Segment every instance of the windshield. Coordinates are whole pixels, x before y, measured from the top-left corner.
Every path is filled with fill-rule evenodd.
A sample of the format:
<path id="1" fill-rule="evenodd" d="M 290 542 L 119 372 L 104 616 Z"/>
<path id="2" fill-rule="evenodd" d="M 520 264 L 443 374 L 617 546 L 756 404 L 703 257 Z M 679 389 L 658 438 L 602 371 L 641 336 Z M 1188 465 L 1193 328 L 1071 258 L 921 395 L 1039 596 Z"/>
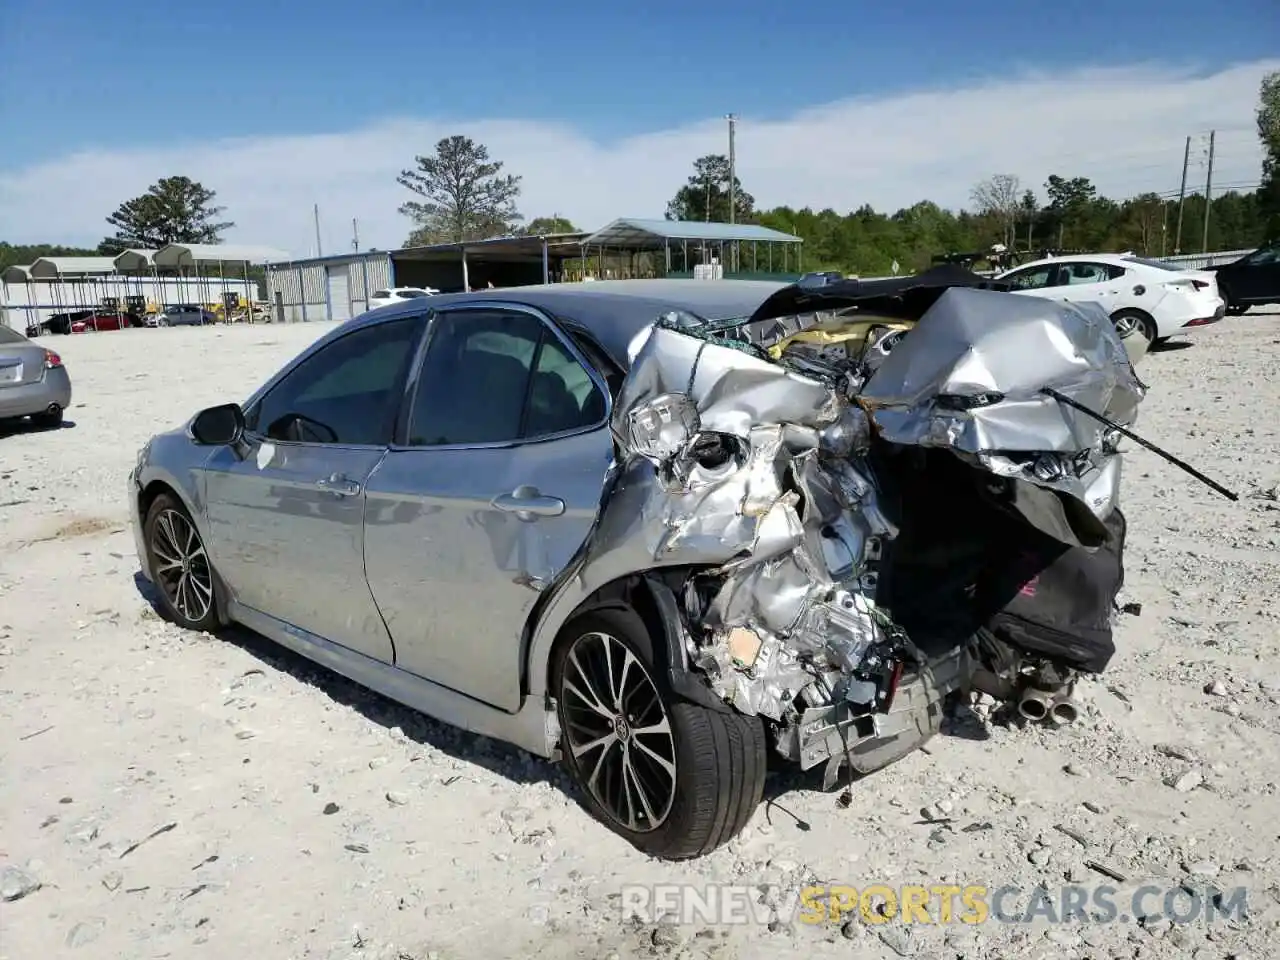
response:
<path id="1" fill-rule="evenodd" d="M 28 342 L 24 336 L 4 324 L 0 324 L 0 344 L 19 344 Z"/>
<path id="2" fill-rule="evenodd" d="M 428 292 L 421 290 L 402 290 L 397 293 L 397 296 L 401 298 L 419 298 L 429 296 Z"/>
<path id="3" fill-rule="evenodd" d="M 1149 267 L 1174 272 L 1183 272 L 1184 268 L 1179 266 L 1156 260 L 1143 258 L 1135 256 L 1126 256 L 1121 259 Z"/>

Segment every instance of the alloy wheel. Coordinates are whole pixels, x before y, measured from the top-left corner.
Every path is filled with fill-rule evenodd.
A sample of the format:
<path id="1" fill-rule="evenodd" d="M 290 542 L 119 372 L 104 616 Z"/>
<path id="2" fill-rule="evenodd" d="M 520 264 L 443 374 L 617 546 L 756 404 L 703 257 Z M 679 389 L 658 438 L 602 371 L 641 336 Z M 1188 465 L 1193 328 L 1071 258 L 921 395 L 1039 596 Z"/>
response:
<path id="1" fill-rule="evenodd" d="M 166 597 L 178 613 L 191 623 L 204 620 L 211 611 L 213 602 L 213 587 L 212 572 L 203 544 L 191 520 L 178 510 L 168 509 L 158 515 L 153 526 L 150 546 L 155 560 L 153 573 Z"/>
<path id="2" fill-rule="evenodd" d="M 561 691 L 566 743 L 583 784 L 606 814 L 628 830 L 640 833 L 656 830 L 666 820 L 674 803 L 676 779 L 675 744 L 670 722 L 659 692 L 641 660 L 619 639 L 601 632 L 589 632 L 576 638 L 564 661 Z"/>
<path id="3" fill-rule="evenodd" d="M 1132 315 L 1125 315 L 1115 320 L 1115 327 L 1117 332 L 1122 338 L 1127 337 L 1139 330 L 1139 322 L 1138 318 Z"/>

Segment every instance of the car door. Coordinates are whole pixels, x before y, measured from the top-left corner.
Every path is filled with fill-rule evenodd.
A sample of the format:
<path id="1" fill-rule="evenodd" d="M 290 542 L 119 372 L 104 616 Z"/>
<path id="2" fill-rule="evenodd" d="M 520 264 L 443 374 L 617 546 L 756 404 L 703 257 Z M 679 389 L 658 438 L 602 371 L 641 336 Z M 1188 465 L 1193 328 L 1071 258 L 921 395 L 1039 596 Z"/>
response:
<path id="1" fill-rule="evenodd" d="M 424 322 L 422 318 L 404 318 L 361 327 L 334 340 L 300 360 L 246 411 L 246 448 L 218 448 L 206 466 L 205 491 L 210 547 L 216 566 L 238 603 L 386 663 L 393 659 L 391 642 L 364 577 L 363 545 L 365 484 L 388 448 Z"/>
<path id="2" fill-rule="evenodd" d="M 507 711 L 518 710 L 521 693 L 521 643 L 524 626 L 539 595 L 579 552 L 593 526 L 613 454 L 607 387 L 571 341 L 543 315 L 527 307 L 489 305 L 447 308 L 433 315 L 426 350 L 399 439 L 369 479 L 366 496 L 365 567 L 372 591 L 394 641 L 397 667 Z"/>
<path id="3" fill-rule="evenodd" d="M 1098 302 L 1109 314 L 1115 310 L 1122 295 L 1120 280 L 1124 275 L 1125 269 L 1094 261 L 1068 261 L 1060 264 L 1058 280 L 1062 285 L 1051 290 L 1064 300 L 1075 302 Z"/>

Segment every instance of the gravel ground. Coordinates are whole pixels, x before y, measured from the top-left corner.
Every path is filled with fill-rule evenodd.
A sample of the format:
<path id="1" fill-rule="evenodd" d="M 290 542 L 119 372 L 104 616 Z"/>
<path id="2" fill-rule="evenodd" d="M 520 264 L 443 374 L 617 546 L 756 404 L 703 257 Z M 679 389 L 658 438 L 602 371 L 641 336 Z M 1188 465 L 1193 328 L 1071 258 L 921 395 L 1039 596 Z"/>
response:
<path id="1" fill-rule="evenodd" d="M 956 718 L 926 749 L 855 785 L 847 808 L 806 780 L 778 782 L 741 839 L 695 864 L 650 862 L 587 816 L 556 769 L 502 745 L 451 730 L 370 694 L 242 630 L 222 639 L 183 634 L 158 619 L 140 588 L 123 495 L 126 475 L 143 440 L 204 405 L 242 397 L 329 325 L 128 331 L 49 339 L 69 365 L 77 393 L 64 430 L 0 434 L 0 895 L 0 958 L 438 958 L 482 956 L 886 957 L 977 958 L 1267 958 L 1279 954 L 1280 677 L 1274 671 L 1280 556 L 1280 315 L 1226 320 L 1189 346 L 1152 352 L 1140 368 L 1152 387 L 1139 422 L 1144 434 L 1242 494 L 1234 504 L 1140 449 L 1127 462 L 1128 580 L 1117 659 L 1103 679 L 1084 684 L 1082 720 L 1059 731 L 992 725 L 979 709 Z M 790 924 L 785 915 L 768 926 L 624 922 L 618 893 L 624 883 L 853 884 L 1093 885 L 1110 882 L 1103 870 L 1123 878 L 1117 903 L 1138 884 L 1248 890 L 1248 917 L 1174 925 L 1155 916 L 1108 924 Z"/>

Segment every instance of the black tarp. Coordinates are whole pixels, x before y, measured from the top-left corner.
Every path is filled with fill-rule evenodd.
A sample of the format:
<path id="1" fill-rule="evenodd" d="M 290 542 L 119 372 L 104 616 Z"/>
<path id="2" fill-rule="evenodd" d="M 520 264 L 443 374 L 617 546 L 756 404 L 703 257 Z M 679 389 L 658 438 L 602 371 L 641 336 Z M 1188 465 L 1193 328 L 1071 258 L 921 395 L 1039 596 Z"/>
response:
<path id="1" fill-rule="evenodd" d="M 977 274 L 955 264 L 943 264 L 916 275 L 868 280 L 849 279 L 813 286 L 797 283 L 778 290 L 759 306 L 748 322 L 752 323 L 819 311 L 856 307 L 884 316 L 917 321 L 946 289 L 959 286 L 995 290 L 1009 290 L 1009 285 Z"/>

